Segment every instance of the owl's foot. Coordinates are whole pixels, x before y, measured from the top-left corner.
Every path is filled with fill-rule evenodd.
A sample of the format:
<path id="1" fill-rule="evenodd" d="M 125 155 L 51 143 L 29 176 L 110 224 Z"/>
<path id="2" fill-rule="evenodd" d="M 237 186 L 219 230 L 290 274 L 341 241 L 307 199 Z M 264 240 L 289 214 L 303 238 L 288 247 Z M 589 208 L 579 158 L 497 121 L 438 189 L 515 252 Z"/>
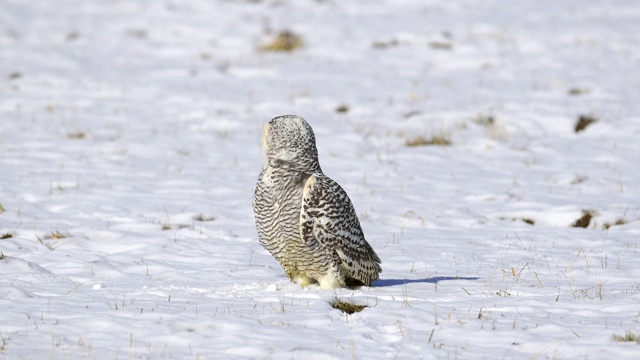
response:
<path id="1" fill-rule="evenodd" d="M 309 277 L 305 274 L 300 272 L 294 272 L 296 273 L 288 274 L 291 281 L 296 283 L 302 287 L 305 287 L 316 282 L 315 280 Z"/>

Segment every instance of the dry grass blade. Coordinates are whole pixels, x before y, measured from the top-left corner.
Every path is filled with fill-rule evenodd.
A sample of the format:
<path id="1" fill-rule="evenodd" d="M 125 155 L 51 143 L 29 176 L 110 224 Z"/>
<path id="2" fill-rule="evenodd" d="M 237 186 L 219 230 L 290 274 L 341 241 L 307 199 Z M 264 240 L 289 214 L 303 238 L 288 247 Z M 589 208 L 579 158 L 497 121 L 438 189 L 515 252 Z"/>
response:
<path id="1" fill-rule="evenodd" d="M 44 236 L 45 239 L 61 239 L 66 238 L 69 236 L 67 232 L 67 234 L 64 234 L 56 230 Z"/>

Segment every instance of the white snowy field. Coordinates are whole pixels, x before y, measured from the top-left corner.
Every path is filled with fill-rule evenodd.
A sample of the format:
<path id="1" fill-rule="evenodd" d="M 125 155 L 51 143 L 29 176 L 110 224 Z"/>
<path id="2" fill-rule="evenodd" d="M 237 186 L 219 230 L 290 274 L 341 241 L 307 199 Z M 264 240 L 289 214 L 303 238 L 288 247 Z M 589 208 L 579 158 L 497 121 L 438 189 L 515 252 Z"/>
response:
<path id="1" fill-rule="evenodd" d="M 637 1 L 310 1 L 277 0 L 237 1 L 48 1 L 6 0 L 0 3 L 0 359 L 226 358 L 325 359 L 335 358 L 584 359 L 638 359 L 640 355 L 640 286 L 640 5 Z M 382 260 L 383 274 L 373 287 L 324 291 L 315 285 L 304 289 L 289 282 L 279 265 L 258 243 L 251 204 L 255 183 L 262 166 L 260 138 L 262 123 L 282 114 L 299 114 L 315 129 L 322 169 L 348 192 L 360 218 L 365 235 Z M 300 36 L 303 46 L 288 53 L 259 50 L 284 29 Z M 331 307 L 338 300 L 367 307 L 351 316 Z M 597 120 L 582 131 L 574 131 L 580 115 Z M 586 213 L 593 215 L 580 227 L 571 226 Z M 449 141 L 447 146 L 422 144 L 434 140 Z"/>

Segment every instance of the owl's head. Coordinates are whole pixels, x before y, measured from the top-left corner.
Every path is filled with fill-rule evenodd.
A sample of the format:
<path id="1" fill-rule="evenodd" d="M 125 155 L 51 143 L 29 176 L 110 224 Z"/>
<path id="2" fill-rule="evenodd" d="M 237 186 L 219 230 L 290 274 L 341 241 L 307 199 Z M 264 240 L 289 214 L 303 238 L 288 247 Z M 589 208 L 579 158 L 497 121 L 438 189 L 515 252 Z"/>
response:
<path id="1" fill-rule="evenodd" d="M 266 164 L 290 168 L 294 168 L 301 171 L 314 171 L 319 170 L 318 155 L 313 131 L 309 124 L 301 117 L 296 115 L 286 115 L 276 117 L 265 124 L 262 136 L 262 147 L 265 158 Z"/>

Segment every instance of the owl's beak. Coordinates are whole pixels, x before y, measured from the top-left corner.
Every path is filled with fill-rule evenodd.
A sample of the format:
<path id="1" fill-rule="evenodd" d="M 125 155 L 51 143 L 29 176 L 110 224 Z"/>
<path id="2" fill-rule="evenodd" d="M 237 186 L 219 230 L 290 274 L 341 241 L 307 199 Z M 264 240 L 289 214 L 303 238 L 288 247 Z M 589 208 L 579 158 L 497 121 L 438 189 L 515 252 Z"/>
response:
<path id="1" fill-rule="evenodd" d="M 270 124 L 266 123 L 263 128 L 263 130 L 261 138 L 261 145 L 265 162 L 267 159 L 267 154 L 269 149 L 269 145 L 267 139 L 270 128 Z"/>

